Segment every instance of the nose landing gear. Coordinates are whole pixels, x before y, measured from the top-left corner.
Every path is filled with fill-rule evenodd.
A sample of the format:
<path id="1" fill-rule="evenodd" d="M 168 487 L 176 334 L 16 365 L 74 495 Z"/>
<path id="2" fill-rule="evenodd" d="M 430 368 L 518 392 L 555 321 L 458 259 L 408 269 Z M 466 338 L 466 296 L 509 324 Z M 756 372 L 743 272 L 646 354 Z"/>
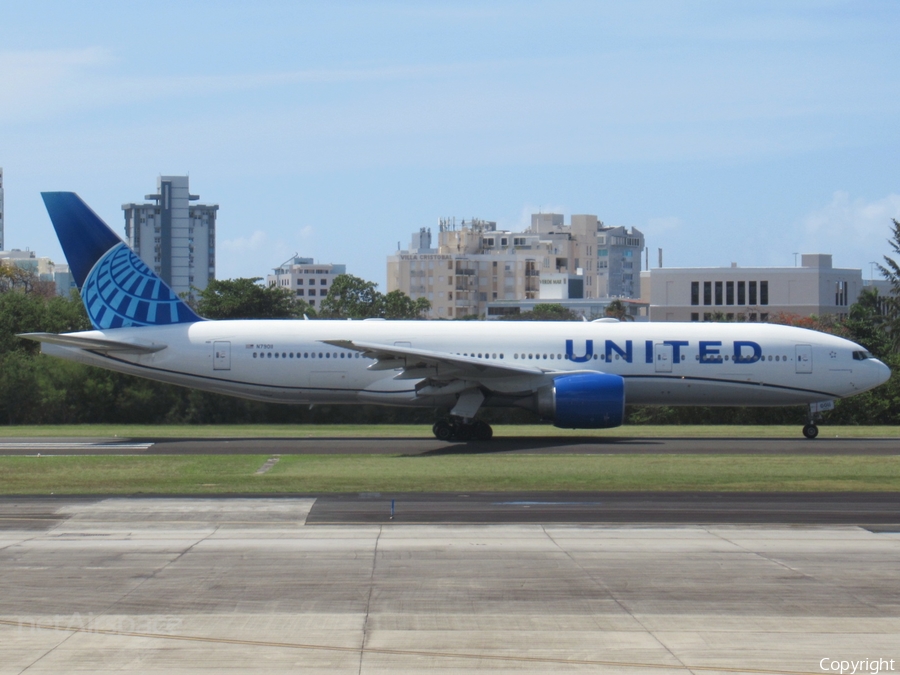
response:
<path id="1" fill-rule="evenodd" d="M 808 421 L 803 428 L 803 435 L 808 439 L 814 439 L 818 436 L 819 430 L 816 424 L 817 420 L 821 419 L 823 412 L 834 409 L 834 401 L 822 401 L 824 402 L 813 403 L 809 404 L 809 410 Z"/>
<path id="2" fill-rule="evenodd" d="M 453 416 L 437 421 L 433 426 L 433 433 L 437 439 L 445 441 L 467 441 L 471 440 L 486 441 L 492 439 L 493 431 L 490 425 L 480 420 L 472 419 L 467 420 L 460 417 Z"/>

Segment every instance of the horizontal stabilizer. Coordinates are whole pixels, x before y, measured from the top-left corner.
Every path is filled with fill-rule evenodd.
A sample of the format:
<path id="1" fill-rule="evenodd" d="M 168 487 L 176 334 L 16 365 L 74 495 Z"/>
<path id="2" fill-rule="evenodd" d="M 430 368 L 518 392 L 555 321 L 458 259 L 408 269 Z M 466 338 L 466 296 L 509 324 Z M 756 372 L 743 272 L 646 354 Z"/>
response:
<path id="1" fill-rule="evenodd" d="M 139 354 L 150 354 L 166 349 L 167 345 L 155 344 L 139 344 L 99 338 L 85 337 L 70 334 L 38 333 L 24 333 L 16 336 L 45 343 L 107 353 L 111 352 Z"/>

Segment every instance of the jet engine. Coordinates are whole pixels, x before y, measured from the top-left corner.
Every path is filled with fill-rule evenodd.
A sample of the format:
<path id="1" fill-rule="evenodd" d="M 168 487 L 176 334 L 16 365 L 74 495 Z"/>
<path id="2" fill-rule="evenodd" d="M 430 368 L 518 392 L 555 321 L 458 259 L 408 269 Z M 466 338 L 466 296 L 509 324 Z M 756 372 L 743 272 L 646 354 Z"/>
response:
<path id="1" fill-rule="evenodd" d="M 538 411 L 544 418 L 552 420 L 554 425 L 561 428 L 613 428 L 623 424 L 625 399 L 623 378 L 617 375 L 602 373 L 576 373 L 569 375 L 561 375 L 555 378 L 552 385 L 545 387 L 538 392 Z"/>

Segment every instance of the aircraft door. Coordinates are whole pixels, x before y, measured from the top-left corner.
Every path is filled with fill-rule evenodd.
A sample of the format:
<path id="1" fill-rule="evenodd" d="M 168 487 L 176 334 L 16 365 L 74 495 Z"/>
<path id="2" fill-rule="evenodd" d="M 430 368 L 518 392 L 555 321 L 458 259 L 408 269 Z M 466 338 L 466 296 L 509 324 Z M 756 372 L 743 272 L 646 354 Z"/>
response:
<path id="1" fill-rule="evenodd" d="M 231 343 L 227 341 L 218 341 L 214 343 L 214 360 L 213 364 L 214 370 L 230 370 L 231 362 Z"/>
<path id="2" fill-rule="evenodd" d="M 658 343 L 654 345 L 654 351 L 655 371 L 658 373 L 671 373 L 673 361 L 673 345 Z"/>
<path id="3" fill-rule="evenodd" d="M 796 366 L 796 373 L 801 374 L 808 374 L 813 372 L 812 353 L 812 349 L 811 345 L 796 345 L 796 358 L 795 362 Z"/>

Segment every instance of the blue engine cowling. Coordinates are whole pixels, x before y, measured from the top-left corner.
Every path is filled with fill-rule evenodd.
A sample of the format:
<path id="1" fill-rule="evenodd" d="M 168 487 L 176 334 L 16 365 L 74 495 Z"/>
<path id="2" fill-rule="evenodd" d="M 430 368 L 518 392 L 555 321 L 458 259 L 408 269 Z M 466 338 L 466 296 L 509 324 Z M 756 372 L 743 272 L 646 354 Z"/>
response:
<path id="1" fill-rule="evenodd" d="M 554 384 L 539 393 L 539 411 L 545 417 L 552 419 L 555 426 L 562 428 L 613 428 L 623 424 L 625 399 L 623 378 L 617 375 L 602 373 L 578 373 L 569 375 L 562 375 L 554 379 Z"/>

